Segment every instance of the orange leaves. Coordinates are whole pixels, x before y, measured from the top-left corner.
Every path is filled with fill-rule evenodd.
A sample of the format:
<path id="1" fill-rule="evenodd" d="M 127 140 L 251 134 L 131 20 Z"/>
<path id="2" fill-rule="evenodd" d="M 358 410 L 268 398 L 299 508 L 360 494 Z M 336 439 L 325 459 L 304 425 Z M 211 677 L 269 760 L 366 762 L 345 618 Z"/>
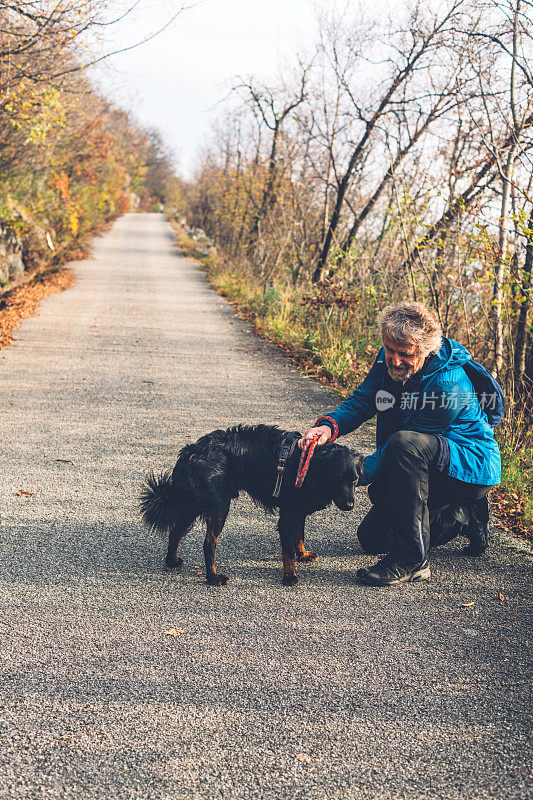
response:
<path id="1" fill-rule="evenodd" d="M 113 148 L 114 143 L 112 135 L 107 132 L 97 132 L 92 135 L 89 141 L 93 158 L 104 162 L 109 156 Z"/>
<path id="2" fill-rule="evenodd" d="M 16 492 L 17 496 L 19 496 L 25 498 L 29 498 L 34 497 L 36 493 L 22 489 L 20 489 Z"/>
<path id="3" fill-rule="evenodd" d="M 504 487 L 500 486 L 491 491 L 492 512 L 494 524 L 505 531 L 523 539 L 531 539 L 533 536 L 533 531 L 524 518 L 524 501 L 517 492 L 506 490 Z"/>
<path id="4" fill-rule="evenodd" d="M 72 194 L 69 178 L 64 171 L 59 173 L 54 173 L 51 177 L 49 183 L 59 194 L 66 207 L 66 219 L 69 229 L 73 236 L 76 236 L 79 228 L 79 214 L 76 199 Z"/>
<path id="5" fill-rule="evenodd" d="M 0 310 L 0 348 L 8 346 L 12 339 L 13 332 L 23 319 L 33 314 L 40 299 L 50 294 L 61 291 L 71 285 L 74 279 L 73 274 L 65 269 L 42 277 L 36 282 L 28 283 L 10 291 L 3 299 L 3 306 Z"/>
<path id="6" fill-rule="evenodd" d="M 71 192 L 69 186 L 69 179 L 65 172 L 59 173 L 54 173 L 51 177 L 49 182 L 51 186 L 57 190 L 61 197 L 63 201 L 68 202 L 71 197 Z"/>

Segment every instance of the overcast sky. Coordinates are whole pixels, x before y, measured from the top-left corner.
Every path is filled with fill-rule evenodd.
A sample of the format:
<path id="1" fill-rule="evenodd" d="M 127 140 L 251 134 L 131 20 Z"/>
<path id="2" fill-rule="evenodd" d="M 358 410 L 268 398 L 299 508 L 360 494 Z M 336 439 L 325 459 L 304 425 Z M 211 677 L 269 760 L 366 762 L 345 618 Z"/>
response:
<path id="1" fill-rule="evenodd" d="M 179 171 L 187 177 L 191 173 L 198 148 L 207 136 L 214 117 L 221 113 L 220 101 L 226 96 L 236 75 L 257 75 L 272 79 L 283 66 L 289 64 L 294 53 L 305 48 L 310 49 L 316 40 L 316 6 L 327 6 L 327 0 L 206 0 L 183 12 L 169 28 L 151 41 L 127 52 L 113 57 L 98 72 L 98 81 L 104 90 L 133 113 L 143 125 L 159 128 L 176 155 Z M 182 5 L 176 0 L 141 0 L 140 5 L 121 22 L 104 29 L 100 46 L 109 51 L 139 41 L 162 25 Z M 124 2 L 112 0 L 108 12 L 109 20 L 125 7 Z"/>

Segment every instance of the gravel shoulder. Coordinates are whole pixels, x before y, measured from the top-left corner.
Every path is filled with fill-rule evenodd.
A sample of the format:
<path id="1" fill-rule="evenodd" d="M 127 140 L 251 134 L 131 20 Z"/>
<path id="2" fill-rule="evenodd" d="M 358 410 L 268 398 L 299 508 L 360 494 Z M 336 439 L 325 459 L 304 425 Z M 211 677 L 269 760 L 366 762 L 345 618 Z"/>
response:
<path id="1" fill-rule="evenodd" d="M 135 510 L 140 486 L 146 471 L 172 466 L 180 447 L 212 429 L 242 423 L 264 422 L 301 430 L 338 401 L 324 387 L 300 373 L 211 290 L 195 264 L 176 255 L 171 230 L 160 215 L 129 214 L 96 244 L 92 259 L 72 266 L 77 277 L 73 289 L 44 299 L 38 315 L 24 321 L 9 348 L 0 351 L 1 491 L 0 629 L 2 636 L 0 675 L 0 799 L 5 800 L 64 798 L 163 800 L 230 798 L 369 800 L 522 800 L 531 795 L 530 647 L 531 555 L 519 542 L 501 538 L 483 559 L 463 559 L 455 542 L 433 554 L 431 583 L 387 590 L 358 586 L 354 579 L 356 568 L 370 563 L 358 546 L 355 530 L 369 504 L 363 489 L 353 514 L 328 509 L 311 518 L 306 540 L 321 558 L 299 568 L 300 584 L 294 589 L 282 587 L 276 523 L 242 497 L 234 505 L 219 544 L 217 566 L 231 578 L 227 587 L 213 589 L 203 582 L 202 528 L 194 528 L 182 547 L 183 570 L 163 572 L 164 542 L 144 531 Z M 347 440 L 366 452 L 373 445 L 370 425 Z"/>

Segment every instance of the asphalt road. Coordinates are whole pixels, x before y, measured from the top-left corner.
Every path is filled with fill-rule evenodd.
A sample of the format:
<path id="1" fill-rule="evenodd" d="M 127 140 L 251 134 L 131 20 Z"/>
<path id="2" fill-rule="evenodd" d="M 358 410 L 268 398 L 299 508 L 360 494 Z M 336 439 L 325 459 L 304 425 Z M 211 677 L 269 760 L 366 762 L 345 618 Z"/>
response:
<path id="1" fill-rule="evenodd" d="M 164 542 L 144 531 L 135 512 L 140 483 L 148 469 L 172 466 L 179 448 L 207 431 L 236 423 L 266 422 L 301 430 L 337 402 L 323 387 L 299 374 L 274 348 L 254 336 L 229 305 L 212 292 L 195 264 L 177 256 L 169 227 L 158 215 L 128 215 L 94 245 L 94 258 L 74 266 L 78 279 L 72 289 L 44 300 L 39 315 L 24 321 L 11 347 L 0 352 L 1 469 L 0 666 L 0 799 L 95 798 L 103 800 L 212 798 L 424 800 L 526 799 L 531 786 L 531 727 L 527 641 L 531 557 L 501 541 L 481 560 L 462 558 L 454 542 L 433 555 L 431 583 L 386 590 L 356 585 L 355 569 L 371 561 L 360 552 L 354 531 L 369 502 L 361 489 L 355 513 L 323 512 L 311 519 L 307 543 L 320 554 L 320 561 L 300 566 L 298 587 L 283 588 L 275 523 L 244 498 L 235 503 L 219 545 L 217 564 L 231 579 L 227 587 L 214 589 L 204 584 L 201 527 L 194 529 L 183 545 L 184 569 L 171 573 L 163 572 Z M 351 441 L 368 447 L 369 430 Z"/>

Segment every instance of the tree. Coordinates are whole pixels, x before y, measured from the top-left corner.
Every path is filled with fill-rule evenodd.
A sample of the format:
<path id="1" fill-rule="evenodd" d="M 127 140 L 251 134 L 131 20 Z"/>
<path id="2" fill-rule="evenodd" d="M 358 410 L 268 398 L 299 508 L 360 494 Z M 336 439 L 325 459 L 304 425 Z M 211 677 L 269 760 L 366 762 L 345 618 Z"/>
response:
<path id="1" fill-rule="evenodd" d="M 322 246 L 313 275 L 313 281 L 318 282 L 323 279 L 334 236 L 337 230 L 348 190 L 356 168 L 363 158 L 373 136 L 383 122 L 383 118 L 392 110 L 397 111 L 394 101 L 400 91 L 416 74 L 417 70 L 427 67 L 430 56 L 446 44 L 450 29 L 463 5 L 463 0 L 454 0 L 441 16 L 437 14 L 428 20 L 422 16 L 419 5 L 412 12 L 407 35 L 403 31 L 397 35 L 396 56 L 392 71 L 371 104 L 364 111 L 354 97 L 354 110 L 361 124 L 361 134 L 352 150 L 347 165 L 338 180 L 336 198 Z M 406 111 L 405 103 L 407 96 L 404 90 L 404 102 L 399 104 L 402 111 Z M 387 172 L 384 179 L 384 186 L 388 179 Z M 399 161 L 404 157 L 399 150 Z M 414 104 L 418 99 L 415 94 Z"/>
<path id="2" fill-rule="evenodd" d="M 274 90 L 263 84 L 256 83 L 251 81 L 240 85 L 238 89 L 244 89 L 249 96 L 252 112 L 258 121 L 268 129 L 271 135 L 265 179 L 259 204 L 253 215 L 253 220 L 249 234 L 248 246 L 249 254 L 253 253 L 262 221 L 273 208 L 276 202 L 279 176 L 278 174 L 279 166 L 277 158 L 279 142 L 284 122 L 294 110 L 306 100 L 306 89 L 309 67 L 301 67 L 301 73 L 298 87 L 294 92 L 284 87 L 280 90 Z"/>

